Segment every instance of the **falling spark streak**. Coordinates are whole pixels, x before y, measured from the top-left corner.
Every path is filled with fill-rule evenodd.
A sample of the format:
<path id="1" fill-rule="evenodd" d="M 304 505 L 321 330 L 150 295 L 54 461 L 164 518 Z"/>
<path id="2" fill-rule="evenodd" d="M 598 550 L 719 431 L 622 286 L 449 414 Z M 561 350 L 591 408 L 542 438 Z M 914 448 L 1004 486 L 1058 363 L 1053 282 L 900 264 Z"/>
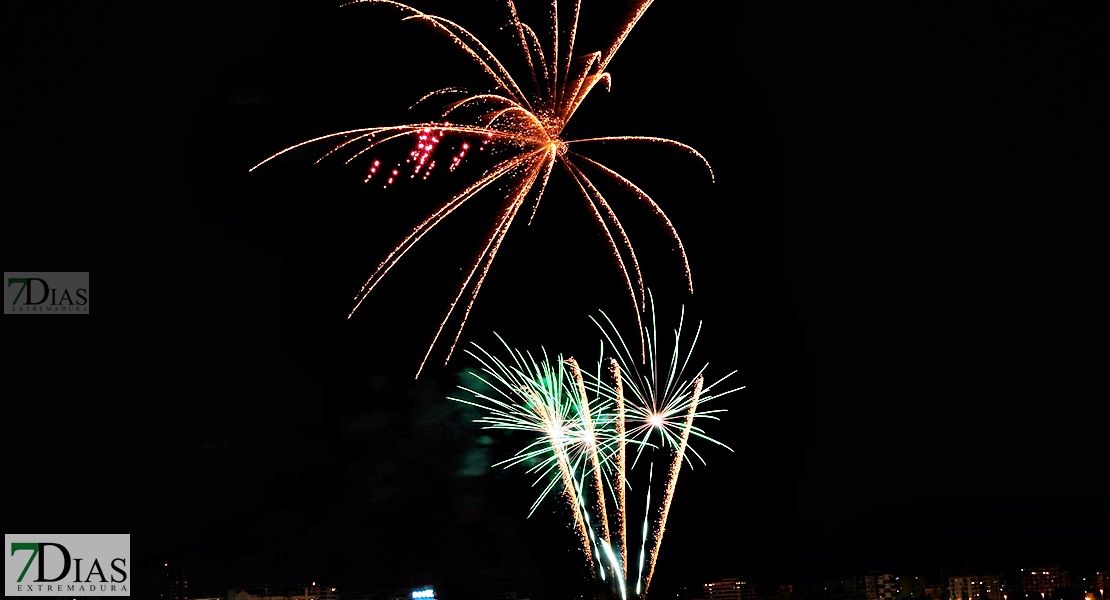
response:
<path id="1" fill-rule="evenodd" d="M 602 539 L 602 544 L 607 558 L 609 558 L 611 567 L 615 571 L 623 568 L 623 563 L 617 564 L 617 560 L 608 541 Z M 616 579 L 622 599 L 627 598 L 626 582 L 624 577 L 617 577 Z"/>
<path id="2" fill-rule="evenodd" d="M 532 354 L 513 349 L 498 335 L 512 360 L 501 360 L 475 344 L 466 353 L 480 362 L 481 369 L 470 374 L 486 388 L 459 386 L 471 396 L 450 398 L 484 410 L 488 415 L 476 420 L 485 428 L 525 431 L 536 437 L 513 456 L 496 465 L 511 466 L 527 463 L 546 483 L 531 508 L 530 515 L 545 496 L 559 487 L 565 495 L 587 565 L 625 599 L 634 587 L 634 598 L 645 598 L 655 573 L 666 524 L 672 509 L 679 475 L 690 453 L 700 458 L 691 446 L 694 437 L 728 448 L 710 437 L 695 422 L 701 418 L 715 419 L 724 410 L 704 410 L 705 403 L 741 388 L 718 392 L 713 389 L 733 373 L 707 384 L 703 366 L 689 380 L 686 375 L 697 334 L 686 352 L 680 352 L 683 317 L 673 332 L 674 348 L 660 353 L 654 303 L 650 303 L 651 326 L 643 331 L 649 360 L 637 361 L 609 320 L 593 320 L 604 334 L 596 373 L 583 371 L 575 357 L 549 359 L 545 350 L 537 360 Z M 628 564 L 628 477 L 639 461 L 628 462 L 627 445 L 634 445 L 637 455 L 649 455 L 640 547 L 635 578 Z M 659 455 L 670 467 L 658 490 L 652 473 Z"/>
<path id="3" fill-rule="evenodd" d="M 636 285 L 640 293 L 640 298 L 644 298 L 644 286 L 643 279 L 639 276 L 640 272 L 639 263 L 628 235 L 614 212 L 601 193 L 589 180 L 576 165 L 564 159 L 560 161 L 573 175 L 576 182 L 585 190 L 584 195 L 597 203 L 591 205 L 594 211 L 595 217 L 604 222 L 597 208 L 599 206 L 605 210 L 605 215 L 618 231 L 630 256 L 634 271 L 638 275 Z M 617 259 L 622 264 L 622 271 L 627 272 L 623 265 L 623 260 L 615 242 L 608 230 L 608 226 L 604 226 L 612 249 Z M 632 287 L 631 281 L 626 278 L 626 283 L 632 296 L 633 302 L 636 302 L 636 294 Z M 642 328 L 642 322 L 638 321 L 638 328 Z"/>
<path id="4" fill-rule="evenodd" d="M 583 192 L 597 221 L 601 224 L 615 259 L 618 264 L 628 291 L 631 296 L 633 306 L 637 306 L 637 299 L 635 290 L 619 248 L 605 220 L 595 203 L 595 196 L 590 193 L 594 189 L 582 181 L 581 173 L 562 159 L 560 163 L 564 165 L 571 173 L 575 182 Z M 636 313 L 637 325 L 637 331 L 642 331 L 642 323 L 639 309 Z M 638 267 L 638 263 L 632 254 L 633 264 Z M 642 278 L 638 277 L 637 281 L 642 286 Z M 643 347 L 644 340 L 641 334 L 641 347 Z M 605 202 L 602 198 L 597 202 Z M 619 227 L 619 220 L 616 225 Z"/>
<path id="5" fill-rule="evenodd" d="M 475 285 L 469 301 L 464 312 L 464 321 L 470 312 L 479 290 L 486 276 L 494 258 L 508 230 L 509 226 L 523 202 L 532 185 L 539 173 L 539 169 L 543 168 L 543 163 L 533 165 L 531 177 L 519 186 L 516 196 L 507 208 L 500 224 L 468 275 L 446 315 L 442 321 L 421 363 L 421 370 L 426 362 L 429 355 L 455 308 L 459 299 L 467 288 L 480 264 L 482 268 Z M 456 333 L 451 345 L 449 354 L 453 352 L 461 333 L 460 328 Z M 417 377 L 421 374 L 418 368 Z"/>
<path id="6" fill-rule="evenodd" d="M 594 476 L 593 480 L 595 488 L 594 509 L 599 515 L 599 520 L 604 539 L 609 539 L 608 517 L 606 511 L 604 497 L 604 486 L 594 423 L 590 413 L 589 402 L 582 373 L 575 358 L 569 358 L 565 361 L 570 368 L 575 385 L 580 396 L 581 418 L 585 431 L 591 465 Z"/>
<path id="7" fill-rule="evenodd" d="M 589 563 L 593 562 L 586 525 L 585 517 L 580 508 L 581 504 L 571 472 L 570 462 L 561 435 L 548 435 L 554 445 L 558 463 L 558 467 L 564 486 L 564 490 L 567 495 L 568 504 L 572 505 L 576 528 L 581 539 L 586 558 Z M 547 410 L 537 397 L 535 404 L 536 409 L 545 423 L 552 423 Z"/>
<path id="8" fill-rule="evenodd" d="M 541 94 L 539 82 L 532 59 L 531 52 L 525 37 L 524 26 L 520 20 L 514 2 L 510 0 L 507 4 L 511 14 L 511 18 L 518 34 L 520 46 L 524 54 L 528 64 L 528 69 L 530 74 L 538 97 Z"/>
<path id="9" fill-rule="evenodd" d="M 648 489 L 645 495 L 645 517 L 643 521 L 638 567 L 639 574 L 637 580 L 636 595 L 639 596 L 642 590 L 643 576 L 643 570 L 645 562 L 645 546 L 649 531 L 648 515 L 650 515 L 651 505 L 651 493 L 650 495 L 651 483 L 653 478 L 654 464 L 649 465 L 649 482 Z"/>
<path id="10" fill-rule="evenodd" d="M 550 69 L 547 75 L 551 83 L 549 91 L 550 95 L 548 100 L 550 104 L 554 105 L 557 100 L 558 88 L 558 55 L 559 41 L 558 29 L 559 25 L 558 12 L 558 0 L 551 0 L 550 7 L 550 31 L 552 55 L 549 64 Z"/>
<path id="11" fill-rule="evenodd" d="M 704 381 L 704 379 L 700 374 L 695 381 L 689 408 L 687 414 L 679 448 L 675 452 L 668 475 L 663 504 L 655 531 L 654 545 L 650 553 L 649 568 L 645 583 L 644 594 L 646 595 L 649 590 L 650 583 L 656 567 L 659 549 L 661 545 L 666 523 L 673 500 L 675 490 L 690 432 L 692 428 L 698 401 Z"/>
<path id="12" fill-rule="evenodd" d="M 458 23 L 393 0 L 352 0 L 341 5 L 381 4 L 401 12 L 400 20 L 418 22 L 445 38 L 479 69 L 493 89 L 474 94 L 457 87 L 443 87 L 421 97 L 412 107 L 449 94 L 463 95 L 444 104 L 437 121 L 347 130 L 318 137 L 286 147 L 250 168 L 252 172 L 275 158 L 309 146 L 332 142 L 316 162 L 340 154 L 348 164 L 401 138 L 416 138 L 405 163 L 386 168 L 380 158 L 368 157 L 371 163 L 364 172 L 364 182 L 382 182 L 383 187 L 393 186 L 406 171 L 409 179 L 426 179 L 437 166 L 436 154 L 446 139 L 462 138 L 463 142 L 444 163 L 452 174 L 469 157 L 479 138 L 478 151 L 490 146 L 512 154 L 467 184 L 416 227 L 385 258 L 363 284 L 347 317 L 351 318 L 377 284 L 423 236 L 470 199 L 483 192 L 504 191 L 506 201 L 487 238 L 431 340 L 415 375 L 419 378 L 452 317 L 458 321 L 443 363 L 450 361 L 498 249 L 519 215 L 524 198 L 534 197 L 527 224 L 534 220 L 556 161 L 563 165 L 574 184 L 571 192 L 586 199 L 592 217 L 606 237 L 628 290 L 637 321 L 641 360 L 646 359 L 646 344 L 641 319 L 647 303 L 640 265 L 626 230 L 596 184 L 603 178 L 633 192 L 661 220 L 676 243 L 689 291 L 693 291 L 689 260 L 676 228 L 656 201 L 612 168 L 570 150 L 568 145 L 590 142 L 645 142 L 669 146 L 692 154 L 709 167 L 708 160 L 692 147 L 678 141 L 652 136 L 619 136 L 572 139 L 564 138 L 563 129 L 595 87 L 612 83 L 608 65 L 650 5 L 652 0 L 639 0 L 631 17 L 625 21 L 607 49 L 576 55 L 581 0 L 572 0 L 565 37 L 560 32 L 559 0 L 552 0 L 547 10 L 548 32 L 542 35 L 520 18 L 515 0 L 505 0 L 515 48 L 521 53 L 530 83 L 522 87 L 515 76 L 487 45 Z M 575 162 L 593 167 L 601 179 L 593 180 Z M 469 290 L 466 309 L 456 314 L 456 307 Z"/>
<path id="13" fill-rule="evenodd" d="M 626 24 L 619 36 L 613 43 L 601 62 L 599 70 L 604 71 L 610 61 L 623 43 L 625 39 L 650 5 L 651 5 L 653 0 L 644 0 L 637 9 L 634 15 Z"/>
<path id="14" fill-rule="evenodd" d="M 433 227 L 457 208 L 478 190 L 483 183 L 526 162 L 528 156 L 512 159 L 501 163 L 493 175 L 488 176 L 453 198 L 414 229 L 412 233 L 396 248 L 385 259 L 364 285 L 356 297 L 357 302 L 348 317 L 353 314 L 385 274 L 396 264 L 407 249 L 417 242 Z M 465 285 L 460 292 L 466 290 Z"/>
<path id="15" fill-rule="evenodd" d="M 662 219 L 677 245 L 677 249 L 683 261 L 684 270 L 689 291 L 693 292 L 692 280 L 689 262 L 681 240 L 676 229 L 670 220 L 654 200 L 640 188 L 626 178 L 610 168 L 587 157 L 568 151 L 568 154 L 581 159 L 601 170 L 635 192 L 639 198 L 648 203 L 656 215 Z"/>
<path id="16" fill-rule="evenodd" d="M 627 580 L 627 532 L 626 509 L 626 489 L 627 483 L 624 479 L 626 468 L 625 412 L 623 390 L 619 365 L 616 360 L 610 358 L 608 362 L 610 377 L 613 381 L 613 396 L 615 401 L 616 417 L 614 425 L 617 446 L 615 458 L 615 476 L 614 487 L 616 498 L 617 511 L 615 516 L 620 548 L 620 562 L 622 569 L 622 577 Z"/>

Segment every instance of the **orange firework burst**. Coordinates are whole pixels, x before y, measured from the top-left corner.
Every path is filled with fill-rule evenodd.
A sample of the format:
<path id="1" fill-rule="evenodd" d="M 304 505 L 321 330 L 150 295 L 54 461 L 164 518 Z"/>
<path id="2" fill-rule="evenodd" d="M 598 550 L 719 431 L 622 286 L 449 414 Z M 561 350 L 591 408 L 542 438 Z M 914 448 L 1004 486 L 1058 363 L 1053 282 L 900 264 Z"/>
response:
<path id="1" fill-rule="evenodd" d="M 420 21 L 446 37 L 484 72 L 494 86 L 487 92 L 470 94 L 454 88 L 439 89 L 419 100 L 459 93 L 463 96 L 444 105 L 439 121 L 347 130 L 317 137 L 283 149 L 252 167 L 252 171 L 280 155 L 311 144 L 332 143 L 321 159 L 339 152 L 347 153 L 349 163 L 385 141 L 407 138 L 414 142 L 405 164 L 388 169 L 375 159 L 367 170 L 366 181 L 379 181 L 386 187 L 403 175 L 425 178 L 435 167 L 435 150 L 445 134 L 476 140 L 479 149 L 490 143 L 510 150 L 507 157 L 501 158 L 422 221 L 388 254 L 357 293 L 348 319 L 406 252 L 439 223 L 480 192 L 492 187 L 506 196 L 486 242 L 471 265 L 427 349 L 415 376 L 419 376 L 452 316 L 461 308 L 461 318 L 444 360 L 449 362 L 487 273 L 508 231 L 529 199 L 533 200 L 530 216 L 534 216 L 556 164 L 569 176 L 575 190 L 588 202 L 593 217 L 606 236 L 634 308 L 638 326 L 646 306 L 643 279 L 636 254 L 623 225 L 588 172 L 614 182 L 647 204 L 667 227 L 683 263 L 688 290 L 693 290 L 688 259 L 679 235 L 661 207 L 646 192 L 613 169 L 572 149 L 576 145 L 612 141 L 650 142 L 678 148 L 700 159 L 713 175 L 708 161 L 691 146 L 667 138 L 631 135 L 569 139 L 563 137 L 564 127 L 597 84 L 610 85 L 607 65 L 652 1 L 642 0 L 607 50 L 574 56 L 581 0 L 574 0 L 567 29 L 560 31 L 559 0 L 550 0 L 547 53 L 536 31 L 520 20 L 514 0 L 506 0 L 513 35 L 529 71 L 523 87 L 485 44 L 457 23 L 390 0 L 356 0 L 348 4 L 370 3 L 384 4 L 401 10 L 405 20 Z M 449 168 L 453 170 L 475 146 L 467 141 L 451 156 Z"/>

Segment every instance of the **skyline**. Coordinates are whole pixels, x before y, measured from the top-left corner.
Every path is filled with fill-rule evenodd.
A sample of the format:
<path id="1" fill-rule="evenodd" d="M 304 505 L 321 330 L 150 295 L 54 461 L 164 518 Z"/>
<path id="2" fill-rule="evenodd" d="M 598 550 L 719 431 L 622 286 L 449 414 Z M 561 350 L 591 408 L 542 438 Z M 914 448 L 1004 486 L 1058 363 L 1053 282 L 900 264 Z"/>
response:
<path id="1" fill-rule="evenodd" d="M 985 589 L 977 590 L 986 598 L 1040 598 L 1042 593 L 1056 600 L 1064 598 L 1081 598 L 1092 593 L 1099 599 L 1099 580 L 1106 584 L 1107 570 L 1080 570 L 1054 564 L 1039 565 L 1009 566 L 995 569 L 957 568 L 887 570 L 881 569 L 861 569 L 780 576 L 759 575 L 736 569 L 704 578 L 689 577 L 672 582 L 659 593 L 684 599 L 683 591 L 719 582 L 737 581 L 746 586 L 745 597 L 774 598 L 838 598 L 861 597 L 865 590 L 870 598 L 877 592 L 879 598 L 897 597 L 935 599 L 961 598 L 960 590 L 970 593 L 976 579 L 982 578 Z M 333 582 L 305 580 L 301 583 L 274 581 L 238 582 L 226 590 L 260 590 L 265 588 L 276 594 L 308 586 L 331 590 L 336 594 L 384 594 L 391 589 L 398 592 L 408 589 L 436 589 L 437 593 L 455 597 L 463 590 L 448 579 L 438 578 L 389 587 L 375 587 L 373 581 L 351 586 Z M 531 590 L 516 588 L 507 580 L 495 578 L 474 584 L 470 591 L 500 589 L 527 597 Z M 167 562 L 172 580 L 188 584 L 191 576 L 178 565 L 171 567 Z M 190 586 L 190 596 L 223 595 L 223 589 L 211 589 L 193 593 L 194 587 Z M 588 596 L 590 587 L 585 586 L 580 590 Z M 596 583 L 595 590 L 600 591 L 604 586 Z M 1042 574 L 1030 576 L 1031 569 Z"/>
<path id="2" fill-rule="evenodd" d="M 655 0 L 612 63 L 612 90 L 594 93 L 569 125 L 582 135 L 642 133 L 681 140 L 705 154 L 717 177 L 710 183 L 688 156 L 645 147 L 605 155 L 659 201 L 686 245 L 695 292 L 685 293 L 683 267 L 652 213 L 629 201 L 619 205 L 662 315 L 704 322 L 695 361 L 745 387 L 718 406 L 729 410 L 713 434 L 735 451 L 707 447 L 706 464 L 682 472 L 659 561 L 659 584 L 743 564 L 764 572 L 869 563 L 912 564 L 935 556 L 958 562 L 1072 562 L 1097 552 L 1108 533 L 1107 408 L 1101 396 L 1100 222 L 1093 213 L 1107 193 L 1104 139 L 1107 55 L 1098 26 L 1104 6 L 882 7 L 742 3 L 728 10 L 694 11 L 680 2 Z M 471 363 L 461 353 L 412 377 L 496 206 L 488 202 L 444 225 L 390 274 L 350 320 L 351 298 L 381 260 L 456 180 L 448 177 L 372 191 L 357 170 L 294 160 L 251 174 L 248 169 L 283 146 L 340 129 L 403 123 L 409 105 L 430 89 L 478 79 L 428 32 L 385 11 L 340 9 L 333 2 L 245 0 L 113 11 L 74 4 L 3 6 L 13 50 L 0 62 L 9 90 L 4 126 L 15 153 L 4 168 L 13 191 L 4 243 L 4 272 L 85 271 L 96 273 L 98 308 L 82 322 L 3 315 L 2 330 L 18 355 L 10 361 L 10 448 L 40 448 L 23 456 L 18 476 L 36 496 L 18 499 L 19 528 L 84 532 L 93 513 L 100 529 L 131 531 L 134 556 L 174 554 L 202 560 L 214 580 L 247 570 L 264 580 L 295 568 L 343 577 L 498 572 L 532 583 L 574 572 L 576 546 L 554 501 L 529 519 L 529 477 L 489 467 L 516 448 L 510 439 L 488 438 L 448 398 Z M 627 291 L 585 206 L 553 188 L 524 234 L 507 238 L 459 343 L 492 347 L 499 333 L 513 346 L 594 358 L 600 338 L 588 318 L 603 310 L 628 327 Z M 495 31 L 502 5 L 429 1 L 418 7 Z M 582 47 L 603 47 L 622 11 L 586 1 Z M 743 541 L 721 552 L 708 552 L 707 536 Z"/>

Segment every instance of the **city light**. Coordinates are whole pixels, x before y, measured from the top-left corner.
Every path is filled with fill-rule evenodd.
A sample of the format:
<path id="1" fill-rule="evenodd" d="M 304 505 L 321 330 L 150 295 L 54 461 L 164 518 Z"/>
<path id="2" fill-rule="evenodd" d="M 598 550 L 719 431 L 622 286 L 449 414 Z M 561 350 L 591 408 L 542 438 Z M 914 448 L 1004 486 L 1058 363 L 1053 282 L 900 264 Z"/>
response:
<path id="1" fill-rule="evenodd" d="M 416 599 L 435 598 L 435 594 L 432 588 L 421 590 L 415 590 L 411 592 L 411 598 Z"/>

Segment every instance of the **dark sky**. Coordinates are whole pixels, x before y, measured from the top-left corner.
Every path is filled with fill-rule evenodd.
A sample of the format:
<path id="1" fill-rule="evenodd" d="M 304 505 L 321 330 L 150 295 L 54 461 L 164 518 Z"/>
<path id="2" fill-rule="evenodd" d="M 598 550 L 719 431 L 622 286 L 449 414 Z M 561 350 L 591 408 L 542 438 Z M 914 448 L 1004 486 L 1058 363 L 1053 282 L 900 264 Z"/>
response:
<path id="1" fill-rule="evenodd" d="M 567 128 L 568 137 L 629 134 L 673 138 L 701 150 L 716 171 L 714 182 L 690 155 L 643 143 L 601 147 L 594 152 L 653 195 L 674 222 L 690 257 L 695 294 L 685 294 L 681 266 L 659 221 L 630 198 L 614 197 L 666 322 L 685 305 L 689 319 L 705 321 L 695 358 L 746 389 L 719 401 L 729 410 L 711 432 L 735 451 L 702 446 L 708 464 L 683 473 L 660 556 L 658 585 L 754 573 L 780 576 L 875 569 L 1004 568 L 1035 562 L 1107 567 L 1108 486 L 1103 313 L 1100 209 L 1106 200 L 1107 7 L 1099 3 L 736 3 L 715 9 L 657 0 L 610 65 L 612 91 L 595 90 Z M 385 7 L 348 7 L 318 0 L 261 0 L 107 8 L 72 2 L 2 4 L 5 166 L 4 271 L 89 271 L 97 281 L 95 317 L 4 318 L 9 478 L 8 530 L 131 532 L 134 558 L 168 555 L 186 565 L 198 594 L 253 581 L 333 581 L 349 590 L 502 575 L 540 599 L 580 583 L 572 538 L 556 503 L 525 519 L 534 492 L 524 472 L 487 468 L 516 449 L 507 437 L 482 446 L 471 415 L 447 399 L 470 364 L 462 354 L 412 376 L 497 208 L 489 201 L 435 228 L 348 321 L 350 299 L 384 256 L 467 171 L 384 190 L 360 184 L 361 167 L 315 166 L 307 153 L 248 174 L 249 167 L 287 145 L 333 131 L 407 122 L 406 108 L 428 90 L 483 81 L 444 41 Z M 463 343 L 493 344 L 496 331 L 516 345 L 595 359 L 598 335 L 588 318 L 601 310 L 625 320 L 631 309 L 607 248 L 583 201 L 554 187 L 530 226 L 511 231 L 463 332 Z M 418 4 L 503 44 L 498 1 Z M 623 10 L 586 1 L 579 49 L 601 49 L 615 32 Z"/>

